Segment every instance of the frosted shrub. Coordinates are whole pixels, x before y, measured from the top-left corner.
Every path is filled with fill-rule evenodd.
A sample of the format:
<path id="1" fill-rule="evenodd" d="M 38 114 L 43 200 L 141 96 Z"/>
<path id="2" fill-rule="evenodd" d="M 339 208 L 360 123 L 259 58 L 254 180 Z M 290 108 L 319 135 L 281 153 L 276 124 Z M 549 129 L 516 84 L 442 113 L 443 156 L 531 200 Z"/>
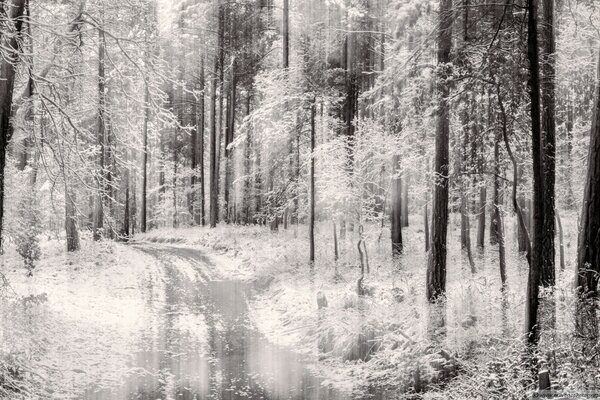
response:
<path id="1" fill-rule="evenodd" d="M 35 198 L 33 193 L 25 193 L 18 206 L 18 217 L 16 221 L 16 226 L 14 232 L 14 239 L 17 251 L 23 259 L 25 267 L 27 271 L 27 276 L 32 276 L 35 265 L 35 261 L 39 260 L 41 253 L 39 242 L 39 236 L 41 232 L 41 228 L 40 214 L 35 202 Z"/>

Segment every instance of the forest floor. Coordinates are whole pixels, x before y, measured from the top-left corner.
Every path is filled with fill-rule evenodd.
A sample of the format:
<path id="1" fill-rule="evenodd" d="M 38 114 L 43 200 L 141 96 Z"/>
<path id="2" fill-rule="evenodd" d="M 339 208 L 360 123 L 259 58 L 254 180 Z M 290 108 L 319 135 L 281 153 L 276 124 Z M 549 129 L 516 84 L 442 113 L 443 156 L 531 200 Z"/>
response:
<path id="1" fill-rule="evenodd" d="M 250 312 L 254 323 L 266 337 L 314 360 L 312 367 L 330 385 L 359 397 L 375 393 L 427 391 L 425 397 L 454 398 L 519 396 L 535 388 L 536 377 L 521 356 L 527 351 L 523 341 L 526 285 L 528 270 L 526 259 L 516 249 L 516 225 L 512 218 L 505 218 L 507 257 L 507 288 L 502 292 L 498 262 L 498 246 L 489 246 L 487 238 L 484 250 L 474 248 L 475 273 L 460 248 L 460 217 L 453 214 L 449 233 L 447 298 L 444 304 L 433 308 L 425 300 L 426 259 L 422 221 L 415 217 L 403 231 L 405 254 L 397 265 L 393 266 L 389 242 L 389 229 L 372 225 L 364 226 L 370 272 L 364 282 L 368 294 L 362 298 L 357 297 L 357 281 L 360 276 L 357 229 L 340 239 L 340 259 L 335 263 L 331 225 L 319 224 L 316 235 L 317 253 L 314 269 L 308 262 L 308 243 L 305 226 L 293 227 L 272 234 L 267 227 L 220 225 L 216 228 L 161 229 L 136 237 L 142 240 L 183 243 L 204 248 L 234 262 L 232 269 L 239 278 L 252 280 L 257 294 L 251 298 Z M 584 372 L 586 360 L 580 357 L 574 337 L 573 299 L 574 259 L 577 239 L 575 214 L 563 213 L 566 268 L 558 274 L 555 293 L 542 293 L 541 325 L 547 328 L 550 320 L 555 328 L 542 330 L 541 347 L 546 349 L 554 387 L 576 391 L 598 386 L 598 378 Z M 327 307 L 319 309 L 316 298 L 327 300 Z"/>
<path id="2" fill-rule="evenodd" d="M 209 282 L 247 282 L 252 289 L 243 312 L 244 328 L 256 331 L 270 343 L 252 346 L 275 346 L 293 350 L 321 384 L 358 398 L 386 392 L 421 392 L 423 398 L 503 398 L 522 395 L 535 387 L 528 363 L 524 360 L 523 321 L 527 266 L 523 256 L 517 253 L 512 220 L 506 220 L 508 287 L 501 292 L 496 245 L 474 251 L 475 273 L 459 248 L 459 218 L 453 215 L 449 237 L 447 300 L 439 306 L 430 306 L 425 299 L 425 254 L 422 225 L 416 217 L 404 231 L 405 255 L 394 267 L 389 249 L 389 230 L 373 225 L 364 226 L 370 272 L 365 281 L 366 296 L 356 296 L 359 273 L 356 229 L 340 241 L 340 259 L 334 263 L 331 225 L 318 225 L 316 264 L 310 269 L 305 226 L 295 226 L 273 233 L 263 226 L 229 226 L 222 224 L 215 229 L 201 228 L 161 229 L 138 235 L 131 244 L 83 241 L 81 252 L 65 254 L 62 241 L 43 241 L 42 256 L 31 278 L 25 278 L 21 260 L 12 248 L 1 258 L 0 270 L 12 284 L 2 295 L 3 305 L 0 343 L 4 346 L 3 370 L 19 366 L 22 390 L 32 390 L 31 398 L 80 398 L 75 395 L 92 387 L 119 387 L 138 368 L 131 358 L 149 341 L 162 343 L 174 335 L 202 353 L 214 343 L 214 330 L 223 323 L 211 324 L 197 288 Z M 540 348 L 545 349 L 554 386 L 573 391 L 599 387 L 600 374 L 588 371 L 589 363 L 574 335 L 572 283 L 576 240 L 576 215 L 564 214 L 563 219 L 565 234 L 566 270 L 559 273 L 555 294 L 543 293 L 543 306 L 554 298 L 553 329 L 543 329 Z M 319 309 L 316 298 L 326 299 L 327 306 Z M 193 293 L 182 297 L 178 285 Z M 542 327 L 548 327 L 547 314 L 542 313 Z M 239 326 L 226 330 L 239 334 Z M 176 264 L 171 263 L 172 256 L 181 258 Z M 164 253 L 167 246 L 175 256 Z"/>

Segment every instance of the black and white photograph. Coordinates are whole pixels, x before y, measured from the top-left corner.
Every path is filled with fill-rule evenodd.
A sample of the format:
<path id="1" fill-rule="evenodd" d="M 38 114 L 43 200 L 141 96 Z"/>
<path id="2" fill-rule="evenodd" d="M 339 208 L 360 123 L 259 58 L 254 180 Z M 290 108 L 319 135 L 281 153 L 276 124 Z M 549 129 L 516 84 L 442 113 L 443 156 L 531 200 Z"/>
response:
<path id="1" fill-rule="evenodd" d="M 0 0 L 0 400 L 459 400 L 600 399 L 600 0 Z"/>

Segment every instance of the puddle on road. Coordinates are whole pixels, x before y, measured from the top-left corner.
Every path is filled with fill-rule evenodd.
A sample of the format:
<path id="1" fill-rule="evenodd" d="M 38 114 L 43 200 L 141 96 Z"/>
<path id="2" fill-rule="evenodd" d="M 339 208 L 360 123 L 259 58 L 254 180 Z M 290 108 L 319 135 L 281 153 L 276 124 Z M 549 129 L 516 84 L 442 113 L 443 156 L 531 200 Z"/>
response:
<path id="1" fill-rule="evenodd" d="M 249 289 L 245 283 L 234 281 L 215 281 L 205 284 L 197 285 L 178 271 L 173 262 L 173 256 L 182 256 L 189 261 L 190 253 L 178 254 L 176 248 L 150 249 L 142 249 L 159 258 L 165 264 L 167 279 L 162 305 L 148 304 L 157 309 L 156 321 L 149 321 L 149 330 L 142 335 L 140 346 L 143 350 L 134 354 L 130 373 L 121 387 L 109 389 L 90 388 L 81 399 L 88 400 L 143 400 L 256 399 L 283 399 L 336 400 L 342 397 L 320 385 L 320 380 L 312 375 L 296 354 L 269 342 L 254 329 L 248 320 L 246 299 Z M 201 339 L 181 327 L 181 319 L 203 320 Z M 201 263 L 205 260 L 199 256 L 195 261 Z M 150 303 L 154 302 L 155 296 L 151 296 Z"/>

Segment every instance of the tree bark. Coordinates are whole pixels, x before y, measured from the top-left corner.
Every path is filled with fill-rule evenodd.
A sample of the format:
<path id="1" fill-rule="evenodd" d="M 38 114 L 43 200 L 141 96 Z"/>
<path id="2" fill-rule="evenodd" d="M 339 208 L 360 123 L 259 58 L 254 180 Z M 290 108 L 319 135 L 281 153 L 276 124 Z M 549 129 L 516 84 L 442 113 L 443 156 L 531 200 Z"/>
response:
<path id="1" fill-rule="evenodd" d="M 391 231 L 392 253 L 393 257 L 396 257 L 402 254 L 403 250 L 402 231 L 402 202 L 401 183 L 400 158 L 398 154 L 394 154 L 392 161 L 391 206 Z"/>
<path id="2" fill-rule="evenodd" d="M 540 27 L 542 40 L 542 60 L 541 64 L 542 72 L 541 88 L 542 94 L 542 120 L 542 138 L 541 142 L 543 151 L 542 157 L 543 173 L 543 230 L 540 272 L 540 281 L 543 286 L 555 286 L 555 280 L 555 161 L 556 147 L 555 130 L 555 73 L 556 67 L 554 21 L 554 0 L 543 0 L 543 22 Z"/>
<path id="3" fill-rule="evenodd" d="M 141 221 L 141 232 L 147 232 L 147 185 L 148 187 L 147 179 L 148 157 L 148 123 L 150 110 L 149 107 L 149 89 L 146 83 L 144 86 L 144 106 L 143 133 L 142 173 L 142 178 Z"/>
<path id="4" fill-rule="evenodd" d="M 235 59 L 232 64 L 231 73 L 230 92 L 228 104 L 227 121 L 227 126 L 225 138 L 225 179 L 224 188 L 225 210 L 225 216 L 228 223 L 232 221 L 232 205 L 233 203 L 230 198 L 233 172 L 233 156 L 232 151 L 229 147 L 234 138 L 236 101 L 236 90 L 237 82 L 235 72 Z"/>
<path id="5" fill-rule="evenodd" d="M 560 267 L 561 271 L 565 271 L 565 259 L 564 244 L 564 240 L 563 229 L 561 219 L 558 210 L 555 210 L 556 221 L 558 230 L 559 242 Z"/>
<path id="6" fill-rule="evenodd" d="M 104 226 L 104 214 L 103 205 L 106 195 L 106 186 L 107 181 L 106 170 L 106 137 L 105 114 L 106 97 L 105 82 L 105 37 L 103 29 L 98 29 L 99 46 L 98 49 L 98 94 L 99 98 L 98 109 L 98 117 L 97 121 L 98 127 L 98 142 L 100 147 L 98 161 L 99 172 L 98 175 L 98 192 L 96 196 L 95 203 L 93 238 L 96 241 L 101 239 L 102 235 L 102 230 Z"/>
<path id="7" fill-rule="evenodd" d="M 209 224 L 211 228 L 215 228 L 218 218 L 218 178 L 217 139 L 217 106 L 216 102 L 217 90 L 218 74 L 220 66 L 220 55 L 217 50 L 215 57 L 211 90 L 211 120 L 210 143 L 210 185 L 209 189 L 210 199 L 210 207 Z M 223 13 L 222 6 L 219 4 L 219 21 L 218 44 L 222 48 Z"/>
<path id="8" fill-rule="evenodd" d="M 9 143 L 11 139 L 11 132 L 10 120 L 13 97 L 14 84 L 18 60 L 21 53 L 20 39 L 23 21 L 22 17 L 25 11 L 25 0 L 14 0 L 10 9 L 10 19 L 14 21 L 16 34 L 8 38 L 1 36 L 0 41 L 4 48 L 8 50 L 9 58 L 3 57 L 0 62 L 0 96 L 0 252 L 3 248 L 2 234 L 4 228 L 3 223 L 5 188 L 4 189 L 6 162 L 6 154 Z"/>
<path id="9" fill-rule="evenodd" d="M 205 86 L 204 56 L 202 55 L 200 69 L 200 89 L 199 112 L 199 117 L 197 130 L 199 142 L 197 155 L 198 157 L 198 163 L 200 182 L 200 191 L 199 195 L 200 199 L 200 204 L 197 218 L 199 218 L 196 223 L 204 226 L 206 221 L 205 214 L 205 171 L 204 160 L 205 142 L 204 138 L 205 130 Z"/>
<path id="10" fill-rule="evenodd" d="M 315 223 L 315 161 L 314 156 L 316 131 L 315 130 L 315 120 L 316 106 L 313 99 L 310 111 L 311 136 L 310 139 L 310 157 L 311 155 L 310 164 L 310 205 L 309 228 L 309 239 L 310 243 L 309 254 L 309 260 L 312 266 L 314 265 L 315 257 L 314 227 Z"/>
<path id="11" fill-rule="evenodd" d="M 481 249 L 485 248 L 485 231 L 486 217 L 487 195 L 487 189 L 484 181 L 484 185 L 480 187 L 479 192 L 479 212 L 478 219 L 477 242 L 477 247 Z"/>
<path id="12" fill-rule="evenodd" d="M 77 217 L 75 195 L 69 187 L 67 182 L 65 182 L 65 226 L 67 250 L 69 252 L 80 250 L 80 243 L 77 225 Z"/>
<path id="13" fill-rule="evenodd" d="M 408 191 L 410 176 L 407 171 L 402 180 L 402 209 L 401 213 L 402 217 L 402 227 L 409 227 L 409 218 L 408 195 Z"/>
<path id="14" fill-rule="evenodd" d="M 595 98 L 588 156 L 588 167 L 585 185 L 581 218 L 581 225 L 579 233 L 577 262 L 578 274 L 578 285 L 582 295 L 597 295 L 600 272 L 600 158 L 600 78 L 597 79 L 595 90 Z M 600 59 L 599 57 L 597 77 L 600 77 Z"/>
<path id="15" fill-rule="evenodd" d="M 446 287 L 446 246 L 448 215 L 448 195 L 449 153 L 449 88 L 445 80 L 448 74 L 448 66 L 452 43 L 452 27 L 453 17 L 452 0 L 440 0 L 437 60 L 440 75 L 436 81 L 439 100 L 435 150 L 436 154 L 434 176 L 436 181 L 432 207 L 432 233 L 431 248 L 428 259 L 426 291 L 428 300 L 432 302 L 445 293 Z"/>
<path id="16" fill-rule="evenodd" d="M 533 169 L 533 233 L 531 261 L 528 278 L 526 308 L 526 326 L 529 334 L 528 338 L 530 342 L 537 343 L 539 336 L 538 318 L 540 270 L 543 264 L 544 216 L 544 192 L 543 155 L 542 138 L 540 122 L 540 76 L 538 46 L 538 31 L 537 10 L 538 0 L 528 0 L 528 33 L 527 37 L 529 66 L 529 84 L 531 103 L 532 147 Z"/>

